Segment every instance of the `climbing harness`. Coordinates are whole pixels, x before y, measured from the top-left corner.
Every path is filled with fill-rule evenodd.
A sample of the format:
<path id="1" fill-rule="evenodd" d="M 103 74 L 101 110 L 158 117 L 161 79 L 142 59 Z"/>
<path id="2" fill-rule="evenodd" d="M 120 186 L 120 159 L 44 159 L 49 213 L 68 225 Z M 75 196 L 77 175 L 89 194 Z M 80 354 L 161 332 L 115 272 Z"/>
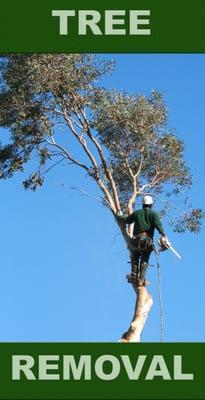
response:
<path id="1" fill-rule="evenodd" d="M 151 248 L 152 244 L 152 239 L 146 232 L 142 232 L 134 237 L 131 241 L 131 246 L 136 252 L 141 253 L 148 251 Z"/>

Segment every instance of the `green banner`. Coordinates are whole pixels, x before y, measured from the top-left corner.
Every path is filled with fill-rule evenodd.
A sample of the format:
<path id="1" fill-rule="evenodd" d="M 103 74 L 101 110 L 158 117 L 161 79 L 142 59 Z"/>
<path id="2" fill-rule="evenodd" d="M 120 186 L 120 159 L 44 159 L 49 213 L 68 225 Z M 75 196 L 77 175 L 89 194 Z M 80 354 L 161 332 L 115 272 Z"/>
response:
<path id="1" fill-rule="evenodd" d="M 136 1 L 130 0 L 123 1 L 111 0 L 106 0 L 102 2 L 97 2 L 93 0 L 53 0 L 45 1 L 37 0 L 33 1 L 19 0 L 2 2 L 0 16 L 0 33 L 1 37 L 0 52 L 135 52 L 150 52 L 154 53 L 165 52 L 205 52 L 205 0 L 197 0 L 193 3 L 185 0 L 154 0 L 140 0 Z"/>
<path id="2" fill-rule="evenodd" d="M 0 343 L 0 377 L 1 381 L 0 388 L 0 399 L 90 399 L 205 399 L 204 377 L 205 373 L 205 343 L 146 343 L 142 344 L 102 343 Z"/>

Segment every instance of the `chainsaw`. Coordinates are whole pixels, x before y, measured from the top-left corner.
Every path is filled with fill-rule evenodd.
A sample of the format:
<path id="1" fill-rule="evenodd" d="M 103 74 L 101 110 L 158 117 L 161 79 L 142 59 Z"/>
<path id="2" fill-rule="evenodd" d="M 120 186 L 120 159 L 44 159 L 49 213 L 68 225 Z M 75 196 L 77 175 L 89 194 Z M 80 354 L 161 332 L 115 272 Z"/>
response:
<path id="1" fill-rule="evenodd" d="M 164 251 L 170 249 L 180 260 L 181 258 L 181 256 L 179 254 L 173 247 L 169 241 L 166 237 L 161 237 L 158 241 L 158 243 L 160 247 L 160 251 Z"/>

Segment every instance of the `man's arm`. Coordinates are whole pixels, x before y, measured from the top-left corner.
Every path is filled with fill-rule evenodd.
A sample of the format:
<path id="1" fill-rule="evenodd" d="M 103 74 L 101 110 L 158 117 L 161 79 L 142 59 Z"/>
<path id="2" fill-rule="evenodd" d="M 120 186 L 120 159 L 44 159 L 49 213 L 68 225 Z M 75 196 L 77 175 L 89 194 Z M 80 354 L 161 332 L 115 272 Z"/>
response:
<path id="1" fill-rule="evenodd" d="M 125 215 L 127 214 L 121 215 L 117 215 L 117 218 L 119 222 L 126 224 L 132 224 L 135 220 L 135 213 L 130 214 L 132 215 Z"/>
<path id="2" fill-rule="evenodd" d="M 159 215 L 156 213 L 154 213 L 154 224 L 156 228 L 161 235 L 165 237 L 166 235 L 163 228 Z"/>

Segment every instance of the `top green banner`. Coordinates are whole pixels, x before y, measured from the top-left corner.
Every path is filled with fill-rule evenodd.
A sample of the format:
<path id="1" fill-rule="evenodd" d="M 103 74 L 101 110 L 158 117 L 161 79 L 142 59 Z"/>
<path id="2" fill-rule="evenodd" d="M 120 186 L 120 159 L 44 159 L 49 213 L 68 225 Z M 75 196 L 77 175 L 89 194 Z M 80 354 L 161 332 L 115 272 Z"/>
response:
<path id="1" fill-rule="evenodd" d="M 33 1 L 23 0 L 2 2 L 0 17 L 0 33 L 1 37 L 0 52 L 65 52 L 142 53 L 205 53 L 205 0 L 197 0 L 193 3 L 186 0 L 125 0 L 106 0 L 99 2 L 92 0 L 37 0 Z"/>

